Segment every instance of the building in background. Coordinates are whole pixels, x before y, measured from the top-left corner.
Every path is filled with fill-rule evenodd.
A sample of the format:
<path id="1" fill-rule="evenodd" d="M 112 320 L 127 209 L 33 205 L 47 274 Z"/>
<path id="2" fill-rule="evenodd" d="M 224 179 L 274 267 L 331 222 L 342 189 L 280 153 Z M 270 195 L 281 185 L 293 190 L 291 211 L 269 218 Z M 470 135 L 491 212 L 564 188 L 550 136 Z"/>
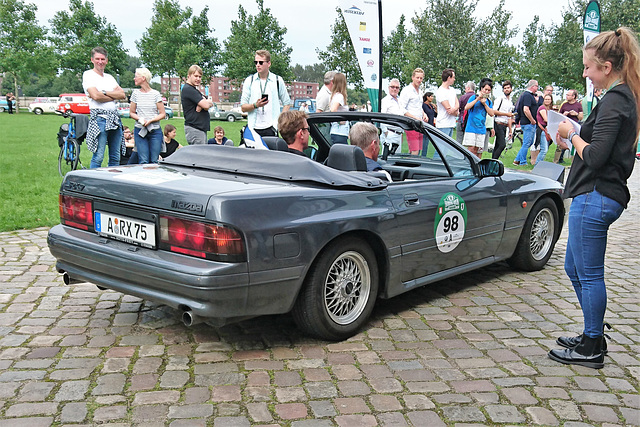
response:
<path id="1" fill-rule="evenodd" d="M 242 85 L 235 87 L 227 77 L 213 77 L 208 87 L 208 94 L 214 103 L 230 102 L 229 97 L 233 91 L 242 92 Z M 316 98 L 319 87 L 318 83 L 306 82 L 293 82 L 287 84 L 287 89 L 292 100 L 299 98 Z M 177 103 L 180 95 L 180 83 L 178 77 L 161 77 L 161 92 L 164 96 L 167 92 L 171 95 L 168 97 L 170 103 Z M 206 90 L 201 87 L 201 93 L 206 94 Z"/>

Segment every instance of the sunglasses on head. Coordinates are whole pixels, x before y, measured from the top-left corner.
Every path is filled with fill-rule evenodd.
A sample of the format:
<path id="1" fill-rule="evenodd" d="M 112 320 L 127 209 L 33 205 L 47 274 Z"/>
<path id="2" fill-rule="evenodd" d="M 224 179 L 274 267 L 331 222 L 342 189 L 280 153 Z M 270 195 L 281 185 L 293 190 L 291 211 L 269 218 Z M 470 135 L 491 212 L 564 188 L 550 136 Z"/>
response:
<path id="1" fill-rule="evenodd" d="M 262 65 L 266 62 L 268 61 L 264 61 L 262 60 L 258 61 L 254 60 L 254 64 L 257 65 L 257 64 Z"/>

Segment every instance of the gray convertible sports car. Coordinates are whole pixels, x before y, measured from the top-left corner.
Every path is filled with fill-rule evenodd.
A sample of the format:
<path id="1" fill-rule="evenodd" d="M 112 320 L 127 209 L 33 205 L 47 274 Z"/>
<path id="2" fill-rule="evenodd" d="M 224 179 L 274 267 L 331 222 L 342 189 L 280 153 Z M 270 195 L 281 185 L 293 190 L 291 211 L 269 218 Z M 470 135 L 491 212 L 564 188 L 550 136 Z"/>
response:
<path id="1" fill-rule="evenodd" d="M 86 280 L 100 286 L 168 305 L 181 311 L 185 324 L 207 321 L 218 325 L 260 315 L 291 312 L 302 331 L 325 339 L 340 340 L 355 334 L 366 322 L 377 299 L 390 297 L 450 276 L 465 273 L 505 259 L 518 270 L 541 270 L 551 255 L 564 220 L 566 206 L 562 198 L 563 188 L 558 181 L 528 172 L 506 171 L 498 160 L 479 160 L 462 147 L 430 126 L 405 117 L 367 113 L 319 113 L 308 118 L 313 148 L 310 159 L 278 150 L 284 141 L 268 141 L 276 149 L 271 151 L 211 145 L 185 147 L 157 165 L 124 166 L 68 172 L 59 191 L 61 224 L 50 229 L 48 244 L 66 283 Z M 331 121 L 369 121 L 383 128 L 422 131 L 428 144 L 423 156 L 391 155 L 378 161 L 387 173 L 367 172 L 362 149 L 343 145 L 332 148 L 327 136 Z"/>

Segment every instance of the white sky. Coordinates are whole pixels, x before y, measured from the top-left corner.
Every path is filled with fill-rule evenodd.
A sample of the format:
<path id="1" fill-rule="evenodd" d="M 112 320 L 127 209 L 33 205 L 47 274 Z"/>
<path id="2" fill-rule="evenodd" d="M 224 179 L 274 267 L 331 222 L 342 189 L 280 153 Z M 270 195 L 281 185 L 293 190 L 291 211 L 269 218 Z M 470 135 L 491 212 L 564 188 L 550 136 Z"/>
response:
<path id="1" fill-rule="evenodd" d="M 331 27 L 337 16 L 335 10 L 339 0 L 321 0 L 312 2 L 307 0 L 264 0 L 265 8 L 270 8 L 272 14 L 278 21 L 280 25 L 288 29 L 285 39 L 286 44 L 292 48 L 291 64 L 309 65 L 318 62 L 315 48 L 325 49 L 330 42 Z M 124 47 L 129 50 L 129 55 L 140 56 L 135 44 L 150 25 L 153 0 L 93 0 L 94 11 L 116 27 L 122 36 Z M 255 15 L 258 9 L 255 0 L 178 0 L 182 8 L 190 6 L 197 15 L 208 4 L 210 25 L 214 30 L 213 34 L 222 46 L 222 41 L 228 37 L 230 30 L 230 22 L 238 18 L 238 5 L 242 4 L 249 14 Z M 505 8 L 513 13 L 511 23 L 519 27 L 520 35 L 537 13 L 542 24 L 560 23 L 562 10 L 567 8 L 569 0 L 539 0 L 535 1 L 505 0 Z M 405 14 L 410 29 L 410 18 L 414 17 L 416 12 L 421 13 L 427 2 L 416 0 L 382 0 L 383 18 L 383 31 L 386 37 L 397 25 L 401 14 Z M 58 10 L 68 10 L 68 2 L 59 0 L 24 0 L 38 7 L 37 16 L 40 25 L 50 27 L 49 21 Z M 486 19 L 495 7 L 499 4 L 499 0 L 479 0 L 476 10 L 477 19 Z"/>

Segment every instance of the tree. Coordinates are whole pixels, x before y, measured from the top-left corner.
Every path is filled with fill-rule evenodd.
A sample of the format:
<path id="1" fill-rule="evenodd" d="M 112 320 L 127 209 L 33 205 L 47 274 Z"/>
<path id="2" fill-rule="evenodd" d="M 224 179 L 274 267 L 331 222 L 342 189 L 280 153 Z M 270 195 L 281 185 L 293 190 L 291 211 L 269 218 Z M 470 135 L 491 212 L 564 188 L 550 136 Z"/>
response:
<path id="1" fill-rule="evenodd" d="M 523 87 L 529 79 L 536 79 L 542 84 L 548 76 L 544 62 L 544 53 L 549 39 L 549 35 L 544 25 L 539 25 L 539 16 L 536 14 L 531 22 L 524 31 L 522 43 L 519 50 L 522 60 L 518 62 L 518 74 L 511 79 L 515 88 Z"/>
<path id="2" fill-rule="evenodd" d="M 52 48 L 44 43 L 46 39 L 46 29 L 38 25 L 35 14 L 37 7 L 33 4 L 26 4 L 19 0 L 0 0 L 0 72 L 12 75 L 14 84 L 13 93 L 18 94 L 18 81 L 28 81 L 31 73 L 53 74 L 56 67 L 56 61 Z"/>
<path id="3" fill-rule="evenodd" d="M 640 34 L 640 0 L 600 0 L 601 18 L 601 31 L 611 31 L 615 30 L 621 26 L 627 26 L 634 30 L 636 34 Z M 582 18 L 589 0 L 574 0 L 568 12 L 580 20 L 582 24 Z"/>
<path id="4" fill-rule="evenodd" d="M 163 76 L 177 76 L 186 78 L 189 66 L 196 64 L 203 68 L 203 82 L 209 81 L 214 75 L 221 64 L 219 52 L 221 48 L 216 38 L 211 35 L 207 14 L 208 7 L 204 8 L 199 15 L 193 15 L 193 11 L 189 6 L 182 10 L 177 0 L 155 0 L 154 5 L 154 13 L 152 17 L 151 24 L 138 43 L 141 59 L 153 74 Z"/>
<path id="5" fill-rule="evenodd" d="M 582 75 L 582 56 L 583 34 L 580 22 L 582 18 L 577 16 L 577 14 L 566 9 L 563 13 L 563 20 L 561 24 L 552 26 L 550 37 L 542 56 L 549 81 L 553 82 L 554 86 L 564 89 L 575 89 L 583 93 L 585 89 L 585 81 Z"/>
<path id="6" fill-rule="evenodd" d="M 320 63 L 315 63 L 317 64 L 303 66 L 297 63 L 292 69 L 296 81 L 303 82 L 315 82 L 322 86 L 325 72 L 327 71 L 325 65 Z"/>
<path id="7" fill-rule="evenodd" d="M 287 46 L 283 37 L 286 33 L 287 29 L 279 25 L 278 21 L 271 13 L 269 8 L 264 9 L 264 0 L 256 0 L 258 7 L 258 14 L 254 16 L 247 13 L 241 4 L 238 8 L 238 19 L 231 22 L 230 36 L 224 41 L 225 52 L 223 56 L 226 67 L 224 75 L 233 80 L 240 80 L 256 72 L 253 62 L 255 51 L 263 49 L 269 51 L 271 55 L 271 71 L 280 76 L 286 81 L 291 81 L 294 77 L 290 67 L 290 56 L 293 48 Z"/>
<path id="8" fill-rule="evenodd" d="M 109 62 L 107 66 L 106 71 L 112 74 L 118 74 L 125 70 L 126 62 L 126 51 L 123 46 L 121 35 L 117 30 L 115 26 L 107 22 L 106 18 L 96 15 L 92 4 L 88 0 L 84 3 L 80 0 L 69 0 L 69 11 L 58 11 L 50 21 L 52 34 L 51 40 L 60 59 L 60 67 L 71 71 L 78 76 L 91 67 L 90 58 L 90 52 L 96 45 L 107 49 Z"/>
<path id="9" fill-rule="evenodd" d="M 497 79 L 511 76 L 514 72 L 514 63 L 513 58 L 517 56 L 517 49 L 509 44 L 509 40 L 514 37 L 518 30 L 517 26 L 510 26 L 511 12 L 504 9 L 504 0 L 493 10 L 491 18 L 479 23 L 474 16 L 477 0 L 428 0 L 424 12 L 411 19 L 415 29 L 412 35 L 413 48 L 408 56 L 411 65 L 419 66 L 425 69 L 425 81 L 434 85 L 440 85 L 442 69 L 453 68 L 456 73 L 456 86 L 461 88 L 467 80 L 478 81 L 484 77 Z"/>
<path id="10" fill-rule="evenodd" d="M 547 76 L 548 81 L 563 89 L 575 89 L 584 94 L 585 89 L 585 81 L 582 75 L 582 58 L 583 36 L 582 23 L 588 0 L 572 0 L 567 9 L 563 11 L 562 22 L 551 27 L 548 39 L 542 50 L 542 63 L 540 64 L 541 76 Z M 614 30 L 621 26 L 628 26 L 638 33 L 640 32 L 640 0 L 600 0 L 601 14 L 601 31 L 607 31 Z"/>
<path id="11" fill-rule="evenodd" d="M 208 7 L 204 8 L 199 15 L 193 15 L 193 10 L 189 7 L 182 9 L 179 4 L 178 0 L 155 0 L 154 5 L 154 13 L 152 17 L 151 24 L 138 43 L 142 62 L 148 67 L 152 74 L 163 76 L 178 76 L 181 81 L 187 77 L 189 67 L 195 63 L 203 69 L 203 84 L 207 84 L 215 74 L 221 62 L 219 53 L 220 49 L 217 39 L 212 36 L 207 15 Z M 179 97 L 179 107 L 181 110 L 181 101 Z"/>
<path id="12" fill-rule="evenodd" d="M 136 69 L 142 67 L 142 63 L 139 57 L 127 55 L 126 58 L 126 66 L 121 74 L 119 83 L 121 87 L 126 88 L 132 88 L 135 86 L 134 79 Z"/>
<path id="13" fill-rule="evenodd" d="M 236 90 L 235 90 L 231 92 L 228 97 L 228 101 L 231 102 L 235 103 L 236 102 L 240 102 L 241 96 L 241 92 Z"/>
<path id="14" fill-rule="evenodd" d="M 412 70 L 416 67 L 412 67 L 409 60 L 409 52 L 412 47 L 410 36 L 405 27 L 405 16 L 401 15 L 400 20 L 395 30 L 391 32 L 390 36 L 385 39 L 383 43 L 383 77 L 392 78 L 397 78 L 402 82 L 407 82 L 411 81 Z"/>
<path id="15" fill-rule="evenodd" d="M 319 59 L 325 66 L 327 71 L 332 70 L 338 71 L 345 74 L 348 82 L 352 84 L 359 89 L 363 89 L 364 87 L 362 74 L 356 57 L 354 47 L 350 38 L 346 23 L 338 6 L 335 11 L 339 14 L 331 28 L 332 31 L 331 42 L 324 51 L 316 49 Z"/>

